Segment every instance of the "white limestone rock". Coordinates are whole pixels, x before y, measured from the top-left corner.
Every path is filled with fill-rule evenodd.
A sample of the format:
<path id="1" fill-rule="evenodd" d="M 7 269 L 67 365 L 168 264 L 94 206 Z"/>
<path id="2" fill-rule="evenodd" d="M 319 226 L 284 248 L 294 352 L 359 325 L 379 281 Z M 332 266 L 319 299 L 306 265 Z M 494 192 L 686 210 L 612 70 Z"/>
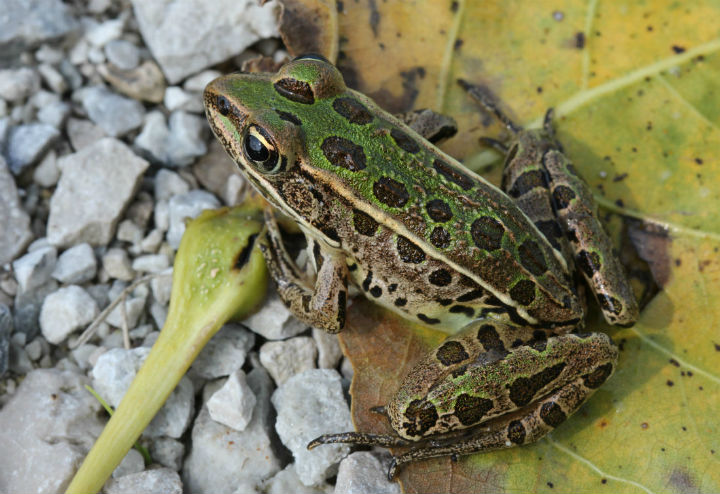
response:
<path id="1" fill-rule="evenodd" d="M 317 346 L 312 338 L 303 336 L 291 338 L 287 340 L 267 342 L 261 346 L 259 353 L 260 362 L 269 372 L 278 386 L 284 383 L 292 376 L 316 367 L 315 363 L 317 354 Z"/>
<path id="2" fill-rule="evenodd" d="M 296 471 L 302 483 L 306 485 L 314 485 L 322 483 L 328 477 L 336 473 L 337 463 L 349 453 L 350 447 L 345 444 L 324 445 L 311 450 L 307 450 L 308 443 L 322 434 L 353 430 L 349 408 L 343 393 L 340 376 L 335 370 L 323 369 L 311 369 L 290 378 L 273 393 L 272 402 L 277 412 L 276 430 L 283 444 L 294 454 Z"/>
<path id="3" fill-rule="evenodd" d="M 250 45 L 260 39 L 273 36 L 278 37 L 277 22 L 280 6 L 274 1 L 261 5 L 251 0 L 220 0 L 210 3 L 199 0 L 163 0 L 152 2 L 133 0 L 133 7 L 142 36 L 171 84 L 175 84 L 187 76 L 241 52 Z M 221 31 L 224 36 L 216 36 Z"/>
<path id="4" fill-rule="evenodd" d="M 41 331 L 47 341 L 54 344 L 59 344 L 72 332 L 92 322 L 99 312 L 96 302 L 81 286 L 71 285 L 62 288 L 48 295 L 43 301 L 39 320 Z"/>
<path id="5" fill-rule="evenodd" d="M 63 492 L 104 425 L 99 413 L 101 406 L 84 387 L 90 381 L 84 376 L 70 372 L 52 370 L 35 370 L 27 374 L 13 396 L 0 411 L 0 451 L 4 452 L 0 467 L 0 492 L 11 493 L 40 493 Z"/>
<path id="6" fill-rule="evenodd" d="M 112 138 L 104 138 L 78 152 L 65 156 L 58 161 L 62 174 L 57 187 L 51 199 L 47 233 L 50 243 L 57 246 L 67 246 L 85 242 L 95 245 L 105 245 L 112 240 L 116 225 L 139 185 L 145 170 L 149 166 L 148 162 L 138 157 L 124 143 Z"/>

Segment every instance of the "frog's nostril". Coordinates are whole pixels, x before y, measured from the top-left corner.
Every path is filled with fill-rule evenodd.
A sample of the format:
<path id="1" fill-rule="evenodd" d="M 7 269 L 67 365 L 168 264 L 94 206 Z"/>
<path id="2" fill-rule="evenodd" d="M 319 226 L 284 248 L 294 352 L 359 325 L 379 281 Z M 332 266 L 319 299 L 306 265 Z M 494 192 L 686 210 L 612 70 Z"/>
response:
<path id="1" fill-rule="evenodd" d="M 218 109 L 219 113 L 225 116 L 230 112 L 230 104 L 228 100 L 223 96 L 219 96 L 218 95 L 216 104 Z"/>

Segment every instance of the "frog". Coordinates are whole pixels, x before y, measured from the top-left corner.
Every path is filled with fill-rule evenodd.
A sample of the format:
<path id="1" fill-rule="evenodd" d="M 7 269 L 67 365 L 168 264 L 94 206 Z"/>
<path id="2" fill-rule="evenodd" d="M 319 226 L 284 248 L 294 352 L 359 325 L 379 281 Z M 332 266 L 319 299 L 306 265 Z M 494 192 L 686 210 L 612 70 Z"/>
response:
<path id="1" fill-rule="evenodd" d="M 224 75 L 209 83 L 202 96 L 211 130 L 243 174 L 270 205 L 265 212 L 267 232 L 258 242 L 281 299 L 294 315 L 309 325 L 335 334 L 344 328 L 350 287 L 399 316 L 449 334 L 442 343 L 420 359 L 402 381 L 392 399 L 371 409 L 386 416 L 393 433 L 338 432 L 317 437 L 307 448 L 335 442 L 398 448 L 403 452 L 393 456 L 387 476 L 392 479 L 407 463 L 443 456 L 456 460 L 459 456 L 530 444 L 565 422 L 612 375 L 617 365 L 618 348 L 605 332 L 584 332 L 588 295 L 591 291 L 608 324 L 631 326 L 640 312 L 624 269 L 600 221 L 591 189 L 577 172 L 555 135 L 550 111 L 541 129 L 525 129 L 514 123 L 480 87 L 459 80 L 472 99 L 503 122 L 511 135 L 506 141 L 485 140 L 505 155 L 502 182 L 499 188 L 468 169 L 425 138 L 424 129 L 387 112 L 366 95 L 347 87 L 340 71 L 324 57 L 308 53 L 284 64 L 276 73 L 237 73 Z M 275 210 L 290 218 L 306 237 L 313 275 L 300 269 L 284 245 Z"/>

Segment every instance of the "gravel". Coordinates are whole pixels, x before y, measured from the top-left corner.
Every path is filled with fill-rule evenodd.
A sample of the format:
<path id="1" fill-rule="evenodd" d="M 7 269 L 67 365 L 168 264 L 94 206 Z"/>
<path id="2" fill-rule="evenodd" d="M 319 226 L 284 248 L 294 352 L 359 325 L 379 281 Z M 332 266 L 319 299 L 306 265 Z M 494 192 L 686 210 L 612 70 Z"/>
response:
<path id="1" fill-rule="evenodd" d="M 206 209 L 235 204 L 243 199 L 250 187 L 208 129 L 201 101 L 205 85 L 246 58 L 279 49 L 277 21 L 280 5 L 273 0 L 262 6 L 255 0 L 204 2 L 193 0 L 63 2 L 59 0 L 5 0 L 0 18 L 0 375 L 0 451 L 17 451 L 0 462 L 0 492 L 62 492 L 108 418 L 84 387 L 88 383 L 113 406 L 117 406 L 158 335 L 167 316 L 172 284 L 172 263 L 187 221 Z M 103 492 L 269 492 L 330 493 L 341 459 L 351 450 L 346 446 L 327 446 L 308 453 L 305 443 L 322 432 L 338 432 L 352 428 L 339 369 L 348 369 L 335 338 L 296 320 L 270 288 L 265 306 L 245 321 L 227 324 L 211 339 L 143 436 L 154 463 L 146 466 L 137 451 L 130 450 Z M 89 341 L 75 348 L 79 335 L 119 296 L 116 308 L 106 311 Z M 127 288 L 147 274 L 150 281 Z"/>

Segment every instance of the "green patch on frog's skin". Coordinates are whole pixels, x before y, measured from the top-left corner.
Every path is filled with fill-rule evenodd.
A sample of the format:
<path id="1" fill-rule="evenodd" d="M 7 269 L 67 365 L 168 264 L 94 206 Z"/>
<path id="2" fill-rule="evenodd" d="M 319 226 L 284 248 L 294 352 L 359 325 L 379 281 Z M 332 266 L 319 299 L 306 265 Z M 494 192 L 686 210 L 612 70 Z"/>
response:
<path id="1" fill-rule="evenodd" d="M 433 456 L 466 454 L 530 443 L 564 421 L 613 373 L 618 350 L 605 334 L 565 334 L 584 325 L 584 290 L 574 285 L 576 267 L 582 272 L 610 323 L 632 324 L 638 308 L 608 239 L 597 219 L 592 195 L 565 157 L 548 121 L 541 130 L 522 130 L 481 97 L 480 101 L 497 114 L 516 136 L 509 144 L 493 143 L 508 152 L 502 191 L 469 171 L 363 95 L 346 88 L 340 73 L 329 62 L 311 55 L 286 64 L 277 74 L 232 74 L 213 81 L 204 92 L 206 111 L 213 130 L 245 175 L 272 204 L 296 220 L 307 238 L 318 276 L 311 287 L 285 251 L 272 215 L 267 216 L 268 238 L 259 242 L 281 298 L 300 319 L 331 332 L 343 329 L 348 280 L 360 288 L 367 297 L 401 315 L 453 334 L 410 372 L 384 411 L 397 435 L 335 434 L 318 438 L 311 446 L 331 442 L 413 446 L 409 452 L 396 458 L 391 474 L 403 463 Z"/>

